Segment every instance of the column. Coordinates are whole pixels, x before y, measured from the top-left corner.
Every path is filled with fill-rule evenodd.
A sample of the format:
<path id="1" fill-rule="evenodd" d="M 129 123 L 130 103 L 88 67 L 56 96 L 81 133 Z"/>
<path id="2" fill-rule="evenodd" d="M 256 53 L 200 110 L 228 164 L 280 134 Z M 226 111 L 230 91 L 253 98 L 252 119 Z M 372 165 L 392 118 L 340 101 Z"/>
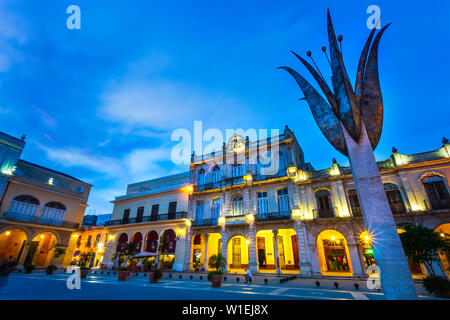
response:
<path id="1" fill-rule="evenodd" d="M 353 276 L 362 277 L 360 276 L 365 276 L 365 271 L 362 267 L 360 256 L 358 250 L 360 250 L 360 248 L 357 243 L 348 243 L 347 241 L 347 243 L 351 265 L 352 266 Z"/>
<path id="2" fill-rule="evenodd" d="M 226 262 L 226 265 L 224 270 L 222 271 L 227 272 L 228 270 L 228 262 L 227 253 L 228 241 L 228 237 L 223 234 L 225 233 L 221 233 L 222 241 L 222 248 L 221 253 L 224 258 Z"/>
<path id="3" fill-rule="evenodd" d="M 209 234 L 204 234 L 205 243 L 204 254 L 204 267 L 205 271 L 208 271 L 208 242 Z"/>
<path id="4" fill-rule="evenodd" d="M 191 254 L 191 245 L 192 241 L 191 228 L 187 226 L 186 235 L 185 256 L 184 259 L 184 271 L 188 271 L 190 270 L 191 260 L 192 259 Z"/>
<path id="5" fill-rule="evenodd" d="M 23 264 L 28 253 L 28 249 L 29 249 L 30 244 L 29 242 L 25 244 L 23 249 L 22 253 L 18 262 L 18 266 L 23 265 Z"/>
<path id="6" fill-rule="evenodd" d="M 249 269 L 251 273 L 256 273 L 257 271 L 256 251 L 256 232 L 255 234 L 254 228 L 251 229 L 253 229 L 250 233 L 250 237 L 249 254 Z"/>
<path id="7" fill-rule="evenodd" d="M 276 272 L 279 276 L 280 272 L 279 260 L 278 251 L 278 229 L 274 230 L 273 231 L 273 236 L 274 250 L 275 260 L 276 268 Z"/>
<path id="8" fill-rule="evenodd" d="M 295 223 L 297 225 L 295 229 L 297 233 L 297 239 L 299 255 L 300 274 L 304 276 L 312 276 L 312 268 L 308 243 L 305 225 L 299 220 Z"/>

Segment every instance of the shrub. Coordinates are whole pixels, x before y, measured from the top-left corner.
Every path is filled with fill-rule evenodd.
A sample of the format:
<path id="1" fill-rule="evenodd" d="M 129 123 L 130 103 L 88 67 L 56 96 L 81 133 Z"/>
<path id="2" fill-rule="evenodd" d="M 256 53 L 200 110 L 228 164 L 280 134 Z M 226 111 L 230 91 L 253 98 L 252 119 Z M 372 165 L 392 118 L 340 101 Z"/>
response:
<path id="1" fill-rule="evenodd" d="M 431 293 L 435 292 L 436 290 L 444 292 L 449 292 L 450 290 L 450 281 L 447 279 L 441 276 L 426 276 L 423 281 L 423 285 L 426 290 Z"/>
<path id="2" fill-rule="evenodd" d="M 156 269 L 152 271 L 150 272 L 152 272 L 155 279 L 161 279 L 163 276 L 162 271 L 160 269 Z"/>
<path id="3" fill-rule="evenodd" d="M 211 271 L 209 272 L 207 277 L 208 281 L 212 281 L 212 277 L 216 275 L 223 275 L 223 272 L 219 271 Z"/>

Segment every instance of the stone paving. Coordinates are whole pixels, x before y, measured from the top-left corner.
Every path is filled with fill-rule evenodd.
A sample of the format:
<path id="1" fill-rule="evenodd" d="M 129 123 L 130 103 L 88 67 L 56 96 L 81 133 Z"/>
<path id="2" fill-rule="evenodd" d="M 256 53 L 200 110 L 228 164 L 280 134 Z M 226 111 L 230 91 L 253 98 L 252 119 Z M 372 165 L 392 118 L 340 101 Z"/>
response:
<path id="1" fill-rule="evenodd" d="M 294 279 L 280 284 L 280 277 L 272 276 L 255 276 L 251 284 L 244 284 L 242 275 L 226 274 L 227 280 L 222 282 L 222 288 L 212 288 L 205 274 L 191 273 L 172 273 L 172 278 L 167 272 L 157 285 L 149 283 L 148 276 L 141 273 L 137 275 L 133 274 L 128 281 L 117 281 L 117 275 L 97 272 L 91 272 L 86 279 L 81 279 L 81 289 L 68 289 L 66 284 L 69 274 L 59 271 L 50 276 L 41 271 L 35 271 L 30 274 L 26 274 L 14 272 L 8 278 L 8 283 L 0 289 L 0 299 L 42 299 L 46 300 L 73 299 L 89 299 L 126 300 L 130 299 L 143 300 L 308 300 L 377 300 L 384 299 L 383 291 L 371 290 L 367 289 L 365 280 L 343 279 Z M 421 284 L 416 283 L 416 288 L 420 299 L 436 299 L 421 288 Z M 355 282 L 360 285 L 357 291 L 354 286 Z M 339 288 L 335 289 L 334 282 L 338 282 Z M 320 281 L 320 287 L 316 286 L 315 281 Z M 241 279 L 238 283 L 235 278 Z M 269 281 L 265 284 L 264 279 Z"/>

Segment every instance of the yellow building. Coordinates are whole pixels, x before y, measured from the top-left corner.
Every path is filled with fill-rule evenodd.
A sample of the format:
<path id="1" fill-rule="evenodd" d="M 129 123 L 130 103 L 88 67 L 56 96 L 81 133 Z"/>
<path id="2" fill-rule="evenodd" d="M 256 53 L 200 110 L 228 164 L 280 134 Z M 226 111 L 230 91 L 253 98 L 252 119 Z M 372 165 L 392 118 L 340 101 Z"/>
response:
<path id="1" fill-rule="evenodd" d="M 37 267 L 45 267 L 50 264 L 61 266 L 68 266 L 72 259 L 72 251 L 76 238 L 73 234 L 80 229 L 89 196 L 91 185 L 66 174 L 19 159 L 25 143 L 23 139 L 17 139 L 0 132 L 0 152 L 4 154 L 0 179 L 1 202 L 0 207 L 0 259 L 10 261 L 17 261 L 19 265 L 33 264 Z"/>

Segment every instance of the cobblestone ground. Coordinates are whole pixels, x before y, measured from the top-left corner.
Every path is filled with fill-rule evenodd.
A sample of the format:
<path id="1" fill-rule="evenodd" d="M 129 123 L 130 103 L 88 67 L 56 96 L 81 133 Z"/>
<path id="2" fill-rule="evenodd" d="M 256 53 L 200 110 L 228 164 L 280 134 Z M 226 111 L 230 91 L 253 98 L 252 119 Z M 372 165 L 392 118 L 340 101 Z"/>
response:
<path id="1" fill-rule="evenodd" d="M 280 283 L 281 278 L 272 276 L 256 276 L 250 284 L 244 284 L 242 275 L 226 275 L 227 279 L 222 284 L 222 288 L 212 288 L 210 282 L 206 278 L 206 274 L 181 273 L 165 274 L 158 284 L 149 284 L 148 275 L 141 273 L 137 275 L 133 274 L 128 281 L 118 281 L 113 272 L 100 274 L 100 271 L 90 273 L 87 278 L 81 280 L 81 289 L 68 289 L 67 282 L 69 275 L 60 270 L 52 275 L 48 275 L 40 271 L 35 271 L 31 274 L 11 273 L 7 279 L 7 283 L 0 287 L 0 299 L 49 299 L 53 300 L 68 299 L 89 299 L 126 300 L 130 299 L 143 300 L 309 300 L 375 300 L 384 299 L 382 291 L 367 290 L 366 280 L 356 281 L 352 279 L 295 279 Z M 435 299 L 423 290 L 421 284 L 417 283 L 416 288 L 420 299 Z M 355 282 L 360 285 L 357 291 L 354 286 Z M 320 287 L 316 286 L 315 281 L 320 281 Z M 335 288 L 334 282 L 339 283 L 339 288 Z M 241 279 L 238 283 L 236 278 Z"/>

